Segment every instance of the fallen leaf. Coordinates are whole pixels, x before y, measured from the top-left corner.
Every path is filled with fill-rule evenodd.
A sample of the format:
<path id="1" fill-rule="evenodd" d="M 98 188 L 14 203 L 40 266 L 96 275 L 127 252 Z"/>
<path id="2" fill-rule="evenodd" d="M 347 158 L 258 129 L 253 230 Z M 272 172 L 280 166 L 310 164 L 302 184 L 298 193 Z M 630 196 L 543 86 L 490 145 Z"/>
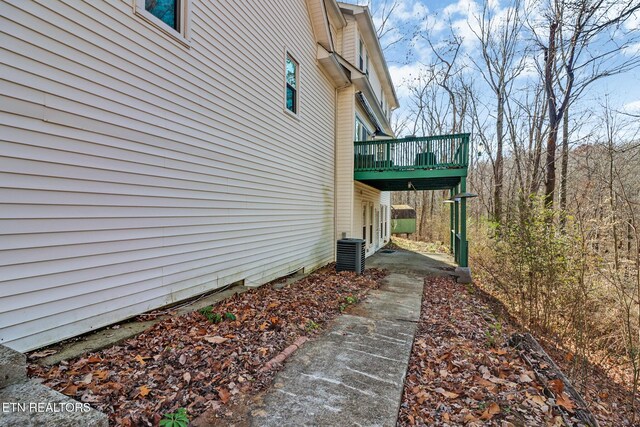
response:
<path id="1" fill-rule="evenodd" d="M 99 396 L 87 393 L 86 393 L 81 396 L 80 400 L 85 403 L 96 403 L 100 401 L 100 397 Z"/>
<path id="2" fill-rule="evenodd" d="M 179 362 L 182 366 L 183 365 L 186 363 L 186 354 L 184 353 L 182 353 L 179 358 Z"/>
<path id="3" fill-rule="evenodd" d="M 476 422 L 479 420 L 473 414 L 469 413 L 465 415 L 464 420 L 465 423 L 471 423 Z"/>
<path id="4" fill-rule="evenodd" d="M 183 375 L 183 378 L 186 383 L 189 384 L 191 380 L 191 376 L 189 372 L 185 372 Z"/>
<path id="5" fill-rule="evenodd" d="M 213 344 L 218 344 L 226 342 L 229 339 L 219 336 L 205 336 L 204 339 L 206 341 Z"/>
<path id="6" fill-rule="evenodd" d="M 547 405 L 546 404 L 546 399 L 543 397 L 539 395 L 534 395 L 530 400 L 541 406 Z"/>
<path id="7" fill-rule="evenodd" d="M 446 397 L 450 399 L 454 399 L 460 396 L 459 395 L 459 394 L 447 391 L 441 388 L 436 388 L 434 391 L 441 394 Z"/>
<path id="8" fill-rule="evenodd" d="M 31 353 L 29 356 L 29 358 L 34 359 L 48 357 L 46 356 L 52 355 L 57 353 L 57 351 L 55 350 L 49 349 L 51 350 L 46 350 L 38 352 Z"/>
<path id="9" fill-rule="evenodd" d="M 575 410 L 575 405 L 574 403 L 567 394 L 563 392 L 561 395 L 556 398 L 556 403 L 564 408 L 568 411 L 573 413 Z"/>
<path id="10" fill-rule="evenodd" d="M 109 371 L 104 370 L 101 370 L 93 372 L 93 376 L 97 379 L 100 380 L 104 380 L 109 375 Z"/>
<path id="11" fill-rule="evenodd" d="M 78 386 L 74 385 L 68 385 L 64 390 L 63 388 L 62 393 L 68 396 L 75 396 L 78 390 Z"/>
<path id="12" fill-rule="evenodd" d="M 485 410 L 480 418 L 483 420 L 489 420 L 493 418 L 493 417 L 501 412 L 501 408 L 500 407 L 497 403 L 493 402 L 485 409 Z"/>
<path id="13" fill-rule="evenodd" d="M 93 376 L 93 375 L 94 374 L 90 373 L 86 375 L 80 382 L 84 384 L 88 384 L 91 383 Z"/>
<path id="14" fill-rule="evenodd" d="M 524 383 L 528 383 L 533 381 L 531 377 L 528 376 L 530 375 L 525 374 L 521 374 L 519 377 L 519 382 Z"/>
<path id="15" fill-rule="evenodd" d="M 139 392 L 140 396 L 145 397 L 150 393 L 150 389 L 145 385 L 139 387 Z"/>
<path id="16" fill-rule="evenodd" d="M 549 380 L 548 385 L 549 389 L 553 391 L 555 395 L 559 395 L 563 393 L 564 389 L 564 382 L 559 379 Z"/>
<path id="17" fill-rule="evenodd" d="M 134 360 L 138 361 L 142 366 L 146 365 L 146 362 L 145 362 L 143 357 L 139 354 L 135 356 Z"/>
<path id="18" fill-rule="evenodd" d="M 231 396 L 231 395 L 225 388 L 221 387 L 216 390 L 218 390 L 218 394 L 220 398 L 221 401 L 225 404 L 228 402 Z"/>

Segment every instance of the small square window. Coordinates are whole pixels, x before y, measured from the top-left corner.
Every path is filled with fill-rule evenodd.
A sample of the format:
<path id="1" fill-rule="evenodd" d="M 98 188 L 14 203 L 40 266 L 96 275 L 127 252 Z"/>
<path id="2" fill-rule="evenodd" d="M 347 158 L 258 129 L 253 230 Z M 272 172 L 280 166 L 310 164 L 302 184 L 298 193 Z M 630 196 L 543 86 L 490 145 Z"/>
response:
<path id="1" fill-rule="evenodd" d="M 176 31 L 180 32 L 180 4 L 181 0 L 145 0 L 145 10 Z"/>
<path id="2" fill-rule="evenodd" d="M 298 109 L 298 63 L 287 53 L 286 62 L 286 109 L 297 115 Z"/>

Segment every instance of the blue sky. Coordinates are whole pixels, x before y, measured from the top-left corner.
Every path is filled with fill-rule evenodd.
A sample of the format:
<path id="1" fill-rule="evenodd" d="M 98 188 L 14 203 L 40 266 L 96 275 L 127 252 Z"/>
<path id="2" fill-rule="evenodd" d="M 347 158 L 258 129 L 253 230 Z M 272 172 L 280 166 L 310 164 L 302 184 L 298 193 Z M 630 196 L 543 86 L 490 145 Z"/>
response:
<path id="1" fill-rule="evenodd" d="M 457 33 L 464 38 L 463 49 L 466 54 L 473 55 L 477 52 L 477 42 L 472 30 L 473 17 L 480 7 L 480 1 L 468 0 L 442 1 L 398 0 L 398 4 L 387 24 L 395 29 L 382 39 L 383 47 L 396 38 L 404 36 L 405 40 L 389 48 L 385 52 L 392 77 L 402 105 L 399 115 L 409 104 L 407 100 L 408 92 L 406 87 L 411 78 L 419 73 L 422 64 L 432 61 L 431 47 L 420 37 L 410 37 L 416 29 L 423 34 L 430 32 L 432 41 L 436 43 L 450 35 L 450 23 Z M 613 108 L 632 113 L 640 114 L 640 68 L 626 73 L 600 80 L 593 84 L 581 99 L 580 104 L 582 108 L 596 107 L 606 95 Z M 380 14 L 385 4 L 391 5 L 394 0 L 353 0 L 361 4 L 368 4 L 373 12 L 375 24 L 380 25 Z M 625 29 L 640 32 L 640 14 L 626 23 Z M 508 2 L 499 0 L 489 0 L 497 13 L 504 9 Z M 640 55 L 640 42 L 624 53 L 624 55 Z M 531 69 L 527 72 L 535 78 L 535 70 Z"/>

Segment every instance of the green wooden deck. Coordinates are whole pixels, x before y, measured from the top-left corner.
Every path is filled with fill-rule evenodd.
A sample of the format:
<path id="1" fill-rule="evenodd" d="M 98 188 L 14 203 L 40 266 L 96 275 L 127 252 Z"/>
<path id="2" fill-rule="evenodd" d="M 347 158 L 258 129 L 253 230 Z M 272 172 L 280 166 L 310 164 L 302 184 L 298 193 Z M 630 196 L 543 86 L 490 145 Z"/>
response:
<path id="1" fill-rule="evenodd" d="M 459 266 L 468 268 L 468 243 L 466 237 L 466 198 L 453 196 L 466 192 L 466 182 L 469 160 L 469 142 L 470 134 L 458 134 L 383 140 L 359 141 L 354 142 L 354 179 L 382 191 L 445 190 L 450 190 L 451 222 L 450 250 Z"/>
<path id="2" fill-rule="evenodd" d="M 463 177 L 467 176 L 469 148 L 469 134 L 455 134 L 424 137 L 413 137 L 400 139 L 361 141 L 354 142 L 354 179 L 384 191 L 421 190 L 428 190 L 449 189 L 457 186 Z"/>

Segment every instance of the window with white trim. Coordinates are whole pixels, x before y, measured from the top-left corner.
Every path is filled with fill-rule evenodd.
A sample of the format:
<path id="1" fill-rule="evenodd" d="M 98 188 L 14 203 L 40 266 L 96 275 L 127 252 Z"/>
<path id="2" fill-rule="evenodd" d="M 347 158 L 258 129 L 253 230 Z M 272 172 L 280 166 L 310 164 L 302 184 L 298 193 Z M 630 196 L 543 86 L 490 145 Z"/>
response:
<path id="1" fill-rule="evenodd" d="M 299 66 L 297 62 L 292 58 L 290 54 L 287 54 L 286 60 L 285 79 L 285 84 L 286 96 L 285 105 L 286 109 L 295 114 L 298 114 L 298 94 Z"/>
<path id="2" fill-rule="evenodd" d="M 365 60 L 366 56 L 366 51 L 362 39 L 359 39 L 358 60 L 358 65 L 360 70 L 364 72 L 366 72 L 366 64 Z"/>
<path id="3" fill-rule="evenodd" d="M 371 134 L 362 120 L 356 115 L 355 122 L 355 131 L 354 140 L 357 141 L 364 141 L 368 140 Z"/>
<path id="4" fill-rule="evenodd" d="M 136 13 L 173 36 L 180 38 L 187 38 L 188 10 L 190 0 L 135 0 L 135 6 Z"/>

